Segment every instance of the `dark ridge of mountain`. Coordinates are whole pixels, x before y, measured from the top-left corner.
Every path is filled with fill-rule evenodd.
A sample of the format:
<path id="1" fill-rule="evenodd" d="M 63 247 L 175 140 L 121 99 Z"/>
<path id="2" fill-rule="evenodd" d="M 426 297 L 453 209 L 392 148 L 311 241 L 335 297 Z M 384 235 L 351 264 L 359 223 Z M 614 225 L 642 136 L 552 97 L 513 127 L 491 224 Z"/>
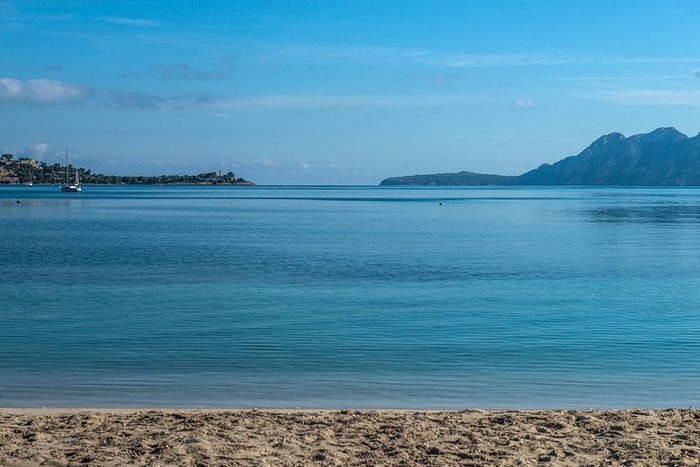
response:
<path id="1" fill-rule="evenodd" d="M 518 176 L 508 177 L 470 173 L 470 177 L 460 178 L 452 178 L 458 183 L 436 183 L 440 181 L 450 180 L 449 174 L 422 175 L 407 177 L 393 177 L 382 181 L 380 185 L 413 185 L 418 184 L 429 185 L 444 184 L 467 185 L 492 184 L 497 185 L 592 185 L 637 186 L 680 186 L 685 185 L 700 186 L 700 135 L 690 138 L 674 128 L 660 128 L 648 133 L 626 137 L 619 133 L 613 133 L 600 137 L 578 155 L 565 158 L 553 164 L 544 164 L 537 168 Z M 489 179 L 490 183 L 477 183 L 475 182 Z"/>
<path id="2" fill-rule="evenodd" d="M 689 138 L 673 128 L 660 128 L 650 133 L 637 135 L 626 138 L 621 134 L 615 133 L 601 137 L 578 155 L 566 158 L 551 165 L 545 164 L 518 177 L 518 184 L 569 185 L 656 185 L 660 186 L 679 185 L 700 185 L 700 156 L 697 138 Z"/>
<path id="3" fill-rule="evenodd" d="M 499 185 L 511 183 L 511 181 L 517 177 L 486 174 L 482 174 L 464 171 L 456 173 L 444 173 L 428 175 L 418 175 L 388 178 L 382 181 L 380 185 Z"/>

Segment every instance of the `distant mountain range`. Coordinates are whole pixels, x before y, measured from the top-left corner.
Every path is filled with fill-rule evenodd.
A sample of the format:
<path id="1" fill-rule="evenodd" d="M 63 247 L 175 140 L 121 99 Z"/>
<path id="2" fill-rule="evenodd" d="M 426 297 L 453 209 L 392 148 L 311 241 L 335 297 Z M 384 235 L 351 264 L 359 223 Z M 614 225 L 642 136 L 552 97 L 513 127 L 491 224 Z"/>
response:
<path id="1" fill-rule="evenodd" d="M 565 158 L 553 164 L 546 164 L 518 176 L 505 176 L 464 172 L 393 177 L 383 180 L 379 185 L 583 185 L 644 186 L 700 186 L 700 134 L 691 138 L 673 128 L 660 128 L 648 133 L 626 137 L 619 133 L 612 133 L 599 138 L 578 155 Z"/>

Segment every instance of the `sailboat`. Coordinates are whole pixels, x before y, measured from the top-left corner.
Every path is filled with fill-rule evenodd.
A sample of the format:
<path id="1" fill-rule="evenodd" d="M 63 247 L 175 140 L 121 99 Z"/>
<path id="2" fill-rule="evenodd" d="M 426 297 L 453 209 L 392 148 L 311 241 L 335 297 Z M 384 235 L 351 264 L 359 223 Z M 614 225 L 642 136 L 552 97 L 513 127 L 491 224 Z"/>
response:
<path id="1" fill-rule="evenodd" d="M 62 192 L 81 192 L 81 187 L 79 177 L 79 173 L 78 168 L 76 168 L 75 175 L 75 181 L 71 184 L 69 181 L 69 173 L 68 166 L 69 168 L 68 159 L 68 150 L 66 147 L 66 181 L 65 185 L 61 186 L 60 188 Z"/>

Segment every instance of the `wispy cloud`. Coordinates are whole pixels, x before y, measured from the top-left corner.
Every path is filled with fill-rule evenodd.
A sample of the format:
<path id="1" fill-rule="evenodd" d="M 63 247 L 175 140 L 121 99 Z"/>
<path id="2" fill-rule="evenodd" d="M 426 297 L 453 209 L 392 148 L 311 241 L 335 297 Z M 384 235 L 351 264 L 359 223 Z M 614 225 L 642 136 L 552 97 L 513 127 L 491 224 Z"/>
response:
<path id="1" fill-rule="evenodd" d="M 155 75 L 165 80 L 215 80 L 225 78 L 225 73 L 218 71 L 200 71 L 184 63 L 173 63 L 171 64 L 163 64 L 155 65 L 151 68 L 151 72 Z"/>
<path id="2" fill-rule="evenodd" d="M 168 107 L 172 108 L 177 101 L 167 99 L 163 97 L 151 94 L 138 92 L 119 91 L 109 90 L 94 90 L 92 93 L 93 96 L 99 99 L 107 105 L 114 106 L 123 110 L 159 110 Z"/>
<path id="3" fill-rule="evenodd" d="M 263 167 L 269 169 L 277 169 L 281 167 L 281 164 L 276 161 L 270 159 L 266 157 L 260 157 L 262 158 L 246 159 L 240 159 L 236 161 L 236 167 Z"/>
<path id="4" fill-rule="evenodd" d="M 303 59 L 308 60 L 316 60 L 325 62 L 339 60 L 346 62 L 351 61 L 370 62 L 370 61 L 386 63 L 391 62 L 411 60 L 431 55 L 428 51 L 419 49 L 410 49 L 376 46 L 365 46 L 361 45 L 351 46 L 305 45 L 288 45 L 266 51 L 260 58 L 261 61 L 273 61 L 278 58 L 291 58 L 295 60 Z"/>
<path id="5" fill-rule="evenodd" d="M 24 101 L 42 104 L 56 104 L 80 100 L 96 99 L 110 105 L 116 106 L 122 109 L 159 109 L 167 107 L 173 108 L 186 106 L 190 107 L 197 99 L 190 100 L 184 99 L 167 99 L 163 97 L 151 94 L 136 92 L 114 90 L 96 89 L 81 85 L 67 82 L 43 79 L 36 79 L 25 81 L 9 78 L 1 78 L 0 83 L 0 101 Z"/>
<path id="6" fill-rule="evenodd" d="M 69 83 L 59 81 L 40 79 L 25 81 L 9 78 L 2 78 L 0 81 L 0 100 L 11 101 L 29 101 L 41 103 L 53 103 L 64 102 L 79 99 L 85 97 L 89 94 L 89 89 L 85 87 Z"/>
<path id="7" fill-rule="evenodd" d="M 522 54 L 449 54 L 441 56 L 429 56 L 420 58 L 439 63 L 445 66 L 458 68 L 479 67 L 537 66 L 602 64 L 613 65 L 671 64 L 696 63 L 700 60 L 696 57 L 575 57 L 560 55 Z"/>
<path id="8" fill-rule="evenodd" d="M 340 108 L 401 107 L 425 107 L 459 105 L 484 102 L 485 98 L 480 96 L 466 95 L 412 95 L 408 96 L 390 95 L 356 95 L 350 96 L 328 95 L 268 95 L 238 99 L 226 99 L 216 100 L 208 103 L 209 107 L 224 110 L 286 109 Z"/>
<path id="9" fill-rule="evenodd" d="M 49 143 L 36 143 L 32 144 L 27 148 L 26 153 L 33 158 L 40 159 L 48 153 L 49 149 Z"/>
<path id="10" fill-rule="evenodd" d="M 101 21 L 113 24 L 128 26 L 147 27 L 152 27 L 161 26 L 158 22 L 148 19 L 132 18 L 120 17 L 108 16 L 100 18 Z"/>
<path id="11" fill-rule="evenodd" d="M 452 54 L 439 57 L 429 58 L 428 61 L 435 61 L 444 66 L 456 68 L 475 67 L 492 67 L 513 66 L 532 65 L 551 64 L 562 59 L 557 59 L 550 57 L 542 57 L 534 55 L 522 55 L 500 54 L 489 55 L 473 54 Z"/>
<path id="12" fill-rule="evenodd" d="M 214 115 L 221 116 L 230 111 L 280 109 L 367 108 L 396 108 L 448 106 L 490 102 L 495 101 L 486 97 L 466 94 L 380 95 L 268 95 L 245 97 L 233 99 L 222 98 L 203 93 L 172 97 L 135 91 L 93 88 L 73 83 L 52 80 L 40 79 L 25 81 L 4 77 L 0 82 L 0 101 L 28 101 L 44 104 L 54 104 L 79 100 L 91 100 L 101 102 L 106 105 L 125 110 L 194 111 L 203 111 Z"/>
<path id="13" fill-rule="evenodd" d="M 619 64 L 673 64 L 696 63 L 700 60 L 696 57 L 610 57 L 612 58 L 595 59 L 579 62 L 580 63 L 596 63 Z"/>
<path id="14" fill-rule="evenodd" d="M 518 99 L 515 101 L 515 105 L 520 108 L 528 108 L 535 107 L 535 104 L 536 105 L 534 101 L 530 99 Z"/>
<path id="15" fill-rule="evenodd" d="M 168 98 L 147 94 L 128 92 L 101 91 L 94 94 L 104 99 L 108 103 L 124 109 L 154 109 L 166 111 L 184 111 L 188 110 L 205 111 L 217 116 L 229 116 L 221 112 L 245 111 L 322 109 L 383 108 L 434 107 L 474 104 L 488 102 L 484 97 L 467 95 L 416 95 L 412 96 L 368 95 L 341 96 L 337 95 L 272 95 L 233 99 L 218 99 L 204 94 L 192 97 Z"/>
<path id="16" fill-rule="evenodd" d="M 308 162 L 304 160 L 300 160 L 299 163 L 299 167 L 300 167 L 302 171 L 307 173 L 312 171 L 312 167 Z"/>
<path id="17" fill-rule="evenodd" d="M 363 46 L 289 45 L 284 47 L 268 50 L 261 55 L 260 60 L 269 61 L 286 58 L 324 61 L 335 60 L 362 62 L 401 63 L 416 62 L 452 68 L 516 67 L 529 66 L 577 65 L 593 64 L 626 65 L 699 63 L 699 57 L 612 57 L 543 53 L 499 53 L 443 52 L 427 49 L 372 46 Z"/>
<path id="18" fill-rule="evenodd" d="M 683 75 L 656 75 L 652 74 L 646 75 L 635 74 L 631 75 L 605 75 L 583 76 L 576 76 L 560 78 L 555 79 L 559 81 L 582 82 L 610 82 L 639 81 L 650 81 L 689 80 L 689 76 L 687 74 Z"/>
<path id="19" fill-rule="evenodd" d="M 627 91 L 616 91 L 597 94 L 595 97 L 599 99 L 633 105 L 679 106 L 700 106 L 700 91 L 682 91 L 660 90 L 629 90 Z"/>
<path id="20" fill-rule="evenodd" d="M 700 69 L 696 69 L 695 71 L 694 69 L 694 75 L 696 78 L 700 78 Z"/>

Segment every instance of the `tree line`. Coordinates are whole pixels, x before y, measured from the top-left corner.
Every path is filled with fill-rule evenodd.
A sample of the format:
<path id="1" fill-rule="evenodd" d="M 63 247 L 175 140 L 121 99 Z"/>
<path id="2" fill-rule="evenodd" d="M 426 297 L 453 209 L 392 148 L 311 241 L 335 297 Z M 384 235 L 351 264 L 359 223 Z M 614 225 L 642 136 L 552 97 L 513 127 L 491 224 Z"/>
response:
<path id="1" fill-rule="evenodd" d="M 202 173 L 195 175 L 124 176 L 109 175 L 94 173 L 89 169 L 77 168 L 81 183 L 90 184 L 162 185 L 175 184 L 226 185 L 252 185 L 252 183 L 242 178 L 238 177 L 231 171 L 227 173 L 215 172 Z M 24 184 L 52 184 L 59 185 L 66 182 L 66 170 L 72 183 L 76 168 L 70 164 L 66 167 L 58 163 L 50 164 L 23 157 L 13 160 L 13 154 L 3 154 L 0 158 L 0 183 L 9 184 L 19 183 Z"/>

